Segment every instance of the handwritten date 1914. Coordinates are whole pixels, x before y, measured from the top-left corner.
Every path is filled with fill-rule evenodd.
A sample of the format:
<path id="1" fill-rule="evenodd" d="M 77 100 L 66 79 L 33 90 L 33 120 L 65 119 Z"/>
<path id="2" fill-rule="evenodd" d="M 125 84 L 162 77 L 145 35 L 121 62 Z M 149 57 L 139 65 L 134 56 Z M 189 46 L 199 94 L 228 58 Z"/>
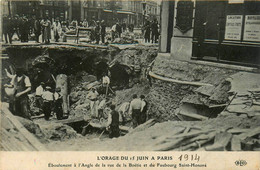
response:
<path id="1" fill-rule="evenodd" d="M 197 154 L 183 154 L 181 155 L 177 158 L 181 161 L 195 161 L 199 162 L 200 160 L 200 156 Z"/>

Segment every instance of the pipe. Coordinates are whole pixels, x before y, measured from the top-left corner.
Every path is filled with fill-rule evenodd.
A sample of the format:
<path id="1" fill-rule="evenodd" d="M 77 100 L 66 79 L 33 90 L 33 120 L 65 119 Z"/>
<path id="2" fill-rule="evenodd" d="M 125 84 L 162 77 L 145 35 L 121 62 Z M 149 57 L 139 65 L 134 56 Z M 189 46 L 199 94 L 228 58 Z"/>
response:
<path id="1" fill-rule="evenodd" d="M 182 84 L 197 86 L 214 86 L 211 84 L 196 82 L 184 81 L 172 79 L 173 78 L 168 78 L 157 75 L 151 71 L 149 71 L 149 76 L 150 76 L 157 79 L 164 81 L 175 83 Z"/>

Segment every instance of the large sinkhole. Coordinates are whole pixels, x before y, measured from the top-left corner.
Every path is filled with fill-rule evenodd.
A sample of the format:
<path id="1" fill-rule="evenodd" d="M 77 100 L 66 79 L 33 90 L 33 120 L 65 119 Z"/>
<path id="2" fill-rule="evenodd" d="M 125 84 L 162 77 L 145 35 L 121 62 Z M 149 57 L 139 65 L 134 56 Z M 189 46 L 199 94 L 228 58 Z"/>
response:
<path id="1" fill-rule="evenodd" d="M 34 46 L 10 46 L 3 51 L 8 55 L 9 59 L 3 60 L 2 65 L 4 69 L 12 70 L 12 68 L 21 67 L 25 68 L 26 72 L 30 79 L 32 84 L 32 92 L 35 92 L 36 87 L 43 81 L 55 89 L 55 79 L 57 75 L 64 74 L 68 76 L 68 88 L 70 112 L 71 117 L 88 112 L 90 107 L 86 102 L 86 96 L 89 90 L 90 84 L 96 85 L 95 82 L 100 82 L 101 78 L 104 73 L 110 75 L 111 85 L 111 91 L 117 92 L 110 99 L 118 102 L 117 110 L 123 103 L 132 99 L 131 97 L 134 93 L 141 94 L 145 94 L 149 103 L 149 110 L 150 118 L 154 118 L 159 122 L 167 120 L 202 120 L 199 115 L 210 118 L 215 118 L 226 106 L 208 109 L 210 108 L 203 104 L 196 104 L 195 99 L 201 100 L 203 97 L 188 97 L 193 95 L 196 88 L 191 86 L 176 84 L 154 79 L 152 86 L 144 87 L 142 81 L 146 80 L 145 71 L 149 65 L 155 58 L 157 54 L 157 49 L 145 49 L 121 50 L 112 47 L 106 48 L 81 47 L 49 46 L 44 47 Z M 83 135 L 90 134 L 99 134 L 103 132 L 103 129 L 89 126 L 89 121 L 80 120 L 75 122 L 63 123 L 73 128 L 78 133 Z M 35 64 L 35 60 L 39 57 L 45 56 L 51 60 L 46 63 L 39 63 Z M 3 71 L 2 84 L 7 83 L 9 80 Z M 97 91 L 104 96 L 105 94 L 104 88 L 97 86 Z M 229 90 L 221 87 L 219 89 L 224 94 Z M 2 90 L 2 100 L 4 92 Z M 182 101 L 185 97 L 187 101 Z M 107 135 L 106 131 L 103 135 Z M 227 98 L 228 96 L 221 95 Z M 177 111 L 179 108 L 179 114 Z"/>

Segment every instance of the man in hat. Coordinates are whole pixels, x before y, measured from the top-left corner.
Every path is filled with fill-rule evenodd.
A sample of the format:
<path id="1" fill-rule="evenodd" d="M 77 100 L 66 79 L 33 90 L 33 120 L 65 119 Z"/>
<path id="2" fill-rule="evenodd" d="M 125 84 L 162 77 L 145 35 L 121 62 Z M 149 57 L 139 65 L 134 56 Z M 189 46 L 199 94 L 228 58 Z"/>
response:
<path id="1" fill-rule="evenodd" d="M 34 23 L 33 28 L 35 36 L 35 40 L 38 44 L 39 42 L 39 37 L 41 33 L 41 28 L 40 19 L 35 17 L 34 15 Z"/>
<path id="2" fill-rule="evenodd" d="M 91 115 L 95 117 L 96 117 L 98 116 L 97 109 L 96 110 L 97 106 L 96 107 L 97 103 L 98 95 L 99 95 L 97 91 L 96 92 L 96 88 L 92 87 L 91 90 L 87 96 L 87 97 L 90 101 L 90 105 Z"/>
<path id="3" fill-rule="evenodd" d="M 115 112 L 115 106 L 113 103 L 110 107 L 111 111 L 108 116 L 107 129 L 108 131 L 109 129 L 109 138 L 118 137 L 120 136 L 119 129 L 119 114 L 116 110 Z"/>
<path id="4" fill-rule="evenodd" d="M 12 101 L 10 101 L 10 105 L 9 105 L 11 112 L 13 112 L 14 115 L 16 115 L 30 119 L 29 106 L 28 98 L 28 94 L 31 90 L 31 83 L 29 77 L 24 74 L 24 72 L 25 72 L 23 68 L 17 68 L 16 70 L 16 74 L 12 77 L 11 84 L 14 88 L 15 90 L 14 97 Z"/>
<path id="5" fill-rule="evenodd" d="M 106 29 L 106 25 L 104 20 L 102 20 L 101 23 L 101 39 L 102 43 L 105 43 Z"/>

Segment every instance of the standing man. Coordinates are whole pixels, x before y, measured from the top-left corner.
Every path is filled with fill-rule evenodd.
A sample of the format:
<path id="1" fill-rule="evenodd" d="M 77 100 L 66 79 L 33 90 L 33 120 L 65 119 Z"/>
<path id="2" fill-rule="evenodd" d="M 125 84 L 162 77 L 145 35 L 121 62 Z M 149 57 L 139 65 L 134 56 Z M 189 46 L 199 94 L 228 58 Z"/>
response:
<path id="1" fill-rule="evenodd" d="M 16 14 L 13 20 L 14 29 L 14 33 L 16 33 L 18 38 L 20 39 L 20 36 L 19 25 L 21 21 L 19 15 Z"/>
<path id="2" fill-rule="evenodd" d="M 98 21 L 96 22 L 97 24 L 95 28 L 95 36 L 96 44 L 99 44 L 100 38 L 100 30 L 101 26 L 100 28 L 100 22 Z"/>
<path id="3" fill-rule="evenodd" d="M 122 26 L 123 33 L 124 32 L 126 32 L 127 25 L 126 25 L 125 21 L 123 21 Z"/>
<path id="4" fill-rule="evenodd" d="M 48 18 L 47 16 L 42 22 L 41 24 L 42 24 L 44 30 L 43 39 L 44 37 L 44 42 L 47 44 L 51 43 L 50 42 L 51 36 L 51 23 L 49 19 Z"/>
<path id="5" fill-rule="evenodd" d="M 97 91 L 96 92 L 96 88 L 92 87 L 91 90 L 87 96 L 87 97 L 90 101 L 90 105 L 91 115 L 94 117 L 98 117 L 97 104 L 98 95 L 99 95 Z"/>
<path id="6" fill-rule="evenodd" d="M 152 43 L 157 43 L 157 38 L 159 33 L 158 30 L 158 23 L 156 18 L 155 18 L 151 25 L 152 37 Z"/>
<path id="7" fill-rule="evenodd" d="M 107 90 L 105 91 L 106 97 L 107 97 L 109 85 L 110 84 L 110 80 L 108 76 L 104 73 L 103 72 L 102 82 L 102 86 Z"/>
<path id="8" fill-rule="evenodd" d="M 151 30 L 150 26 L 150 22 L 147 20 L 145 25 L 144 26 L 144 35 L 145 41 L 146 43 L 150 43 L 150 28 Z"/>
<path id="9" fill-rule="evenodd" d="M 41 26 L 40 21 L 37 17 L 36 19 L 34 15 L 34 28 L 35 40 L 38 44 L 39 42 L 39 37 L 41 33 Z"/>
<path id="10" fill-rule="evenodd" d="M 56 114 L 57 119 L 60 120 L 63 118 L 63 110 L 62 108 L 63 100 L 62 96 L 63 97 L 60 93 L 61 93 L 61 88 L 59 87 L 55 89 L 54 98 L 54 110 Z"/>
<path id="11" fill-rule="evenodd" d="M 8 43 L 8 39 L 9 39 L 9 43 L 12 44 L 12 34 L 13 30 L 12 32 L 13 28 L 12 21 L 11 17 L 4 16 L 3 19 L 3 26 L 2 28 L 6 43 Z"/>
<path id="12" fill-rule="evenodd" d="M 22 20 L 20 24 L 21 41 L 22 42 L 28 42 L 29 38 L 28 39 L 29 33 L 29 22 L 26 16 L 23 16 Z"/>
<path id="13" fill-rule="evenodd" d="M 138 99 L 136 94 L 133 95 L 133 100 L 131 101 L 129 110 L 129 114 L 132 114 L 132 118 L 133 128 L 134 128 L 140 124 L 140 118 L 141 114 L 142 102 L 139 98 Z"/>
<path id="14" fill-rule="evenodd" d="M 117 38 L 121 38 L 122 28 L 118 22 L 116 24 L 116 28 Z"/>
<path id="15" fill-rule="evenodd" d="M 103 19 L 101 22 L 101 39 L 102 43 L 105 43 L 106 27 L 105 22 Z"/>
<path id="16" fill-rule="evenodd" d="M 140 121 L 141 124 L 146 122 L 146 119 L 149 117 L 147 115 L 148 103 L 145 99 L 145 96 L 143 95 L 141 95 L 140 98 L 142 102 L 141 110 L 141 114 Z"/>
<path id="17" fill-rule="evenodd" d="M 31 90 L 31 83 L 29 77 L 24 74 L 24 69 L 22 68 L 17 68 L 16 71 L 16 75 L 14 75 L 11 81 L 11 85 L 15 90 L 14 98 L 13 99 L 10 103 L 10 109 L 13 114 L 19 116 L 30 119 L 29 104 L 28 99 L 29 101 L 28 94 Z"/>
<path id="18" fill-rule="evenodd" d="M 112 37 L 111 41 L 114 41 L 116 37 L 116 24 L 114 24 L 111 29 L 111 37 Z"/>
<path id="19" fill-rule="evenodd" d="M 61 25 L 59 19 L 56 19 L 52 26 L 53 31 L 55 40 L 55 42 L 58 42 L 60 37 L 61 31 L 62 30 Z"/>
<path id="20" fill-rule="evenodd" d="M 107 129 L 108 131 L 109 129 L 109 138 L 118 137 L 120 136 L 119 129 L 119 114 L 116 110 L 115 112 L 115 105 L 112 104 L 110 107 L 111 111 L 108 116 Z"/>

